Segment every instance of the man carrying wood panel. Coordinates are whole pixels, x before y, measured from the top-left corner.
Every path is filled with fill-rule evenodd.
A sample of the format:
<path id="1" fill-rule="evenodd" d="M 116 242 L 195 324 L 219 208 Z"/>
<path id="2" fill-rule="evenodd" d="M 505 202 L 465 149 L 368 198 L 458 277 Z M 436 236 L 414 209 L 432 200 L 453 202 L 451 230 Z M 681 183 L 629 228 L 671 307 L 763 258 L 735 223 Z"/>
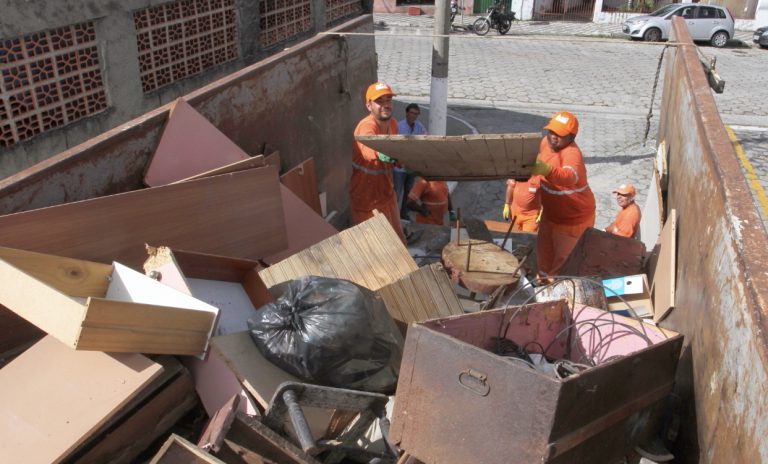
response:
<path id="1" fill-rule="evenodd" d="M 353 142 L 352 173 L 350 188 L 351 218 L 354 226 L 374 216 L 372 211 L 377 210 L 384 214 L 404 244 L 406 243 L 400 222 L 400 213 L 393 185 L 393 164 L 395 160 L 354 140 Z M 375 82 L 368 87 L 365 97 L 365 104 L 370 114 L 359 122 L 354 132 L 354 136 L 367 135 L 398 135 L 397 123 L 392 118 L 393 106 L 392 99 L 395 95 L 387 83 Z"/>
<path id="2" fill-rule="evenodd" d="M 566 112 L 557 112 L 545 127 L 546 135 L 541 139 L 539 155 L 531 174 L 540 176 L 543 211 L 537 239 L 537 262 L 540 276 L 548 278 L 556 275 L 571 252 L 584 230 L 594 225 L 595 217 L 595 200 L 587 180 L 587 174 L 582 154 L 575 141 L 579 126 L 577 118 L 573 114 Z"/>

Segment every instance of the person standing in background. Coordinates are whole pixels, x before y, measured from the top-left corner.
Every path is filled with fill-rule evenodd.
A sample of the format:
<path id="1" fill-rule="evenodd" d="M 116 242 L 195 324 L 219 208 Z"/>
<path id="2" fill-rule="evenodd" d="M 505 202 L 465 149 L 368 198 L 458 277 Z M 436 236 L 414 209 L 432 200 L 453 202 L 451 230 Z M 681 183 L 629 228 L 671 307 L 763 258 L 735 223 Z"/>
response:
<path id="1" fill-rule="evenodd" d="M 393 179 L 394 187 L 397 197 L 397 203 L 400 210 L 401 218 L 408 219 L 407 197 L 407 193 L 411 190 L 415 180 L 415 176 L 409 174 L 406 168 L 399 163 L 395 163 L 393 171 Z M 426 135 L 427 131 L 424 125 L 418 119 L 420 115 L 420 106 L 414 102 L 406 106 L 405 113 L 405 118 L 398 122 L 398 134 L 407 136 L 414 135 Z"/>

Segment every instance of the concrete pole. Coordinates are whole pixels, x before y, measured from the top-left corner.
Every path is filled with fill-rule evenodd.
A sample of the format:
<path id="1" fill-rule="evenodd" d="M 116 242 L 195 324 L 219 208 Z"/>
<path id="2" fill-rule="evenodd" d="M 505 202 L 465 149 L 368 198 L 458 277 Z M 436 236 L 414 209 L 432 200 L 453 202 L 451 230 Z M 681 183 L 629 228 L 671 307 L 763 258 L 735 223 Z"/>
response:
<path id="1" fill-rule="evenodd" d="M 447 119 L 449 44 L 450 13 L 447 0 L 435 0 L 434 33 L 432 59 L 432 73 L 430 93 L 429 132 L 433 135 L 446 135 Z"/>

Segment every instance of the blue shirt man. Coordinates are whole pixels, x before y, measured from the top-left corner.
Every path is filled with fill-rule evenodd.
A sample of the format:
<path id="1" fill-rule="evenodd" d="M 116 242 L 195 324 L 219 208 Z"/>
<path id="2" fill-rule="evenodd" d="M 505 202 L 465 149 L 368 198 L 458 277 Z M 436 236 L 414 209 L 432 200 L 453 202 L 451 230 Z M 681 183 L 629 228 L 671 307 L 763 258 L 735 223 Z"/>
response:
<path id="1" fill-rule="evenodd" d="M 394 165 L 393 174 L 393 182 L 398 204 L 401 209 L 401 218 L 408 219 L 408 210 L 403 199 L 408 196 L 405 193 L 410 190 L 414 182 L 414 177 L 407 174 L 403 166 L 398 163 Z M 418 104 L 412 103 L 406 106 L 405 118 L 398 122 L 398 135 L 426 135 L 427 131 L 423 124 L 417 120 L 420 114 L 420 109 Z"/>

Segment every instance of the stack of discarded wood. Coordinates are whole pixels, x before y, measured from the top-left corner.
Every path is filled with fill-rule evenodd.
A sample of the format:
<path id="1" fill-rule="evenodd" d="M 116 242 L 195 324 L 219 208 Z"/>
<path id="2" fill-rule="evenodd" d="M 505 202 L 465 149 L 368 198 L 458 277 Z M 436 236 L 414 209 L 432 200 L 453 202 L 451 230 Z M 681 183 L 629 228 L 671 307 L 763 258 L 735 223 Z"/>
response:
<path id="1" fill-rule="evenodd" d="M 3 462 L 216 462 L 249 463 L 384 462 L 608 462 L 639 441 L 652 407 L 670 391 L 682 337 L 642 322 L 571 301 L 560 300 L 465 314 L 447 275 L 439 264 L 419 268 L 382 214 L 339 233 L 327 221 L 311 158 L 279 176 L 280 159 L 276 151 L 250 157 L 181 99 L 176 101 L 143 179 L 148 188 L 0 217 L 0 396 Z M 267 360 L 250 337 L 248 320 L 275 297 L 270 288 L 307 275 L 345 279 L 373 291 L 406 338 L 395 397 L 308 384 Z M 567 265 L 573 273 L 591 273 L 605 262 L 591 264 L 588 233 Z M 632 250 L 609 274 L 627 275 L 640 266 Z M 206 426 L 182 430 L 177 426 L 196 411 Z"/>

